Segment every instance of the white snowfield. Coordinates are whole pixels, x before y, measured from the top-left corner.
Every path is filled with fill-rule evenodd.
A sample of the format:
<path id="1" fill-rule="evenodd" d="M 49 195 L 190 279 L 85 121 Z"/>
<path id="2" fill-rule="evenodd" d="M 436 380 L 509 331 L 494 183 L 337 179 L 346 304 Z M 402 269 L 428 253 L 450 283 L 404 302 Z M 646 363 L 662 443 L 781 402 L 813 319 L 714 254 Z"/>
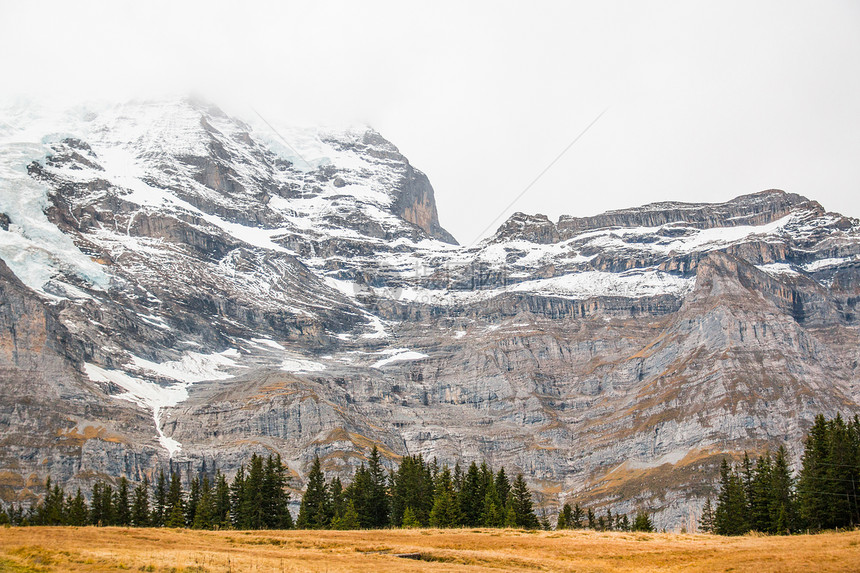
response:
<path id="1" fill-rule="evenodd" d="M 406 349 L 393 349 L 382 352 L 386 354 L 392 354 L 388 357 L 377 361 L 371 366 L 378 369 L 390 364 L 396 363 L 396 362 L 420 360 L 429 357 L 426 354 Z"/>
<path id="2" fill-rule="evenodd" d="M 306 359 L 292 358 L 287 358 L 282 361 L 280 369 L 287 372 L 299 373 L 314 372 L 325 370 L 326 366 L 318 362 Z"/>

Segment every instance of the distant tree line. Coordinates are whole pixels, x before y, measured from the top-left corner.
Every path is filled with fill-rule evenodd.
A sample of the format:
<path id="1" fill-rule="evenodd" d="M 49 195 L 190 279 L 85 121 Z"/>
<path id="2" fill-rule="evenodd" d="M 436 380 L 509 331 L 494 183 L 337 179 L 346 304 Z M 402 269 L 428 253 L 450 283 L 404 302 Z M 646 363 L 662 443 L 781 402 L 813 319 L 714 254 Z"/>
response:
<path id="1" fill-rule="evenodd" d="M 387 475 L 382 467 L 378 450 L 374 446 L 366 465 L 359 466 L 350 485 L 344 488 L 337 477 L 326 480 L 319 458 L 315 459 L 309 472 L 307 488 L 302 500 L 296 524 L 301 529 L 343 529 L 397 527 L 494 527 L 539 528 L 541 524 L 534 511 L 531 493 L 521 473 L 511 482 L 503 468 L 494 473 L 485 462 L 479 465 L 473 461 L 464 472 L 458 462 L 452 470 L 449 466 L 425 461 L 421 455 L 403 457 L 397 469 Z"/>
<path id="2" fill-rule="evenodd" d="M 6 510 L 0 509 L 0 523 L 10 523 L 14 525 L 43 525 L 164 527 L 264 529 L 292 528 L 293 524 L 288 507 L 291 495 L 287 489 L 289 477 L 279 455 L 271 455 L 266 458 L 253 454 L 247 466 L 241 466 L 230 484 L 220 470 L 210 482 L 209 475 L 196 476 L 191 480 L 187 491 L 183 488 L 179 472 L 171 472 L 167 477 L 162 469 L 159 473 L 153 488 L 146 478 L 133 487 L 124 476 L 116 487 L 102 481 L 94 483 L 88 503 L 80 489 L 73 495 L 67 495 L 61 487 L 46 479 L 46 497 L 25 511 L 22 507 L 13 505 Z"/>
<path id="3" fill-rule="evenodd" d="M 715 505 L 707 498 L 699 524 L 701 530 L 722 535 L 739 535 L 752 531 L 776 534 L 789 534 L 794 532 L 856 527 L 860 522 L 860 421 L 857 416 L 847 424 L 840 415 L 829 421 L 819 414 L 807 436 L 799 474 L 793 476 L 784 445 L 773 456 L 767 451 L 753 463 L 746 453 L 741 463 L 731 467 L 724 458 L 720 467 L 719 492 Z"/>
<path id="4" fill-rule="evenodd" d="M 351 483 L 345 487 L 337 476 L 327 481 L 318 458 L 314 458 L 295 525 L 289 509 L 289 477 L 279 455 L 271 455 L 266 458 L 254 454 L 247 465 L 241 465 L 231 482 L 219 471 L 211 481 L 208 475 L 195 476 L 184 489 L 179 473 L 160 471 L 153 486 L 145 479 L 134 486 L 123 476 L 116 487 L 100 480 L 93 487 L 88 501 L 79 488 L 73 496 L 47 478 L 45 498 L 25 510 L 19 505 L 0 510 L 0 523 L 19 525 L 75 525 L 195 528 L 200 529 L 289 529 L 295 526 L 304 529 L 362 529 L 393 527 L 501 527 L 536 528 L 542 525 L 534 511 L 531 493 L 521 473 L 511 482 L 503 468 L 494 474 L 485 463 L 472 463 L 465 472 L 458 464 L 453 468 L 424 460 L 421 455 L 404 457 L 395 471 L 384 470 L 378 448 L 374 446 L 366 463 L 357 469 Z"/>
<path id="5" fill-rule="evenodd" d="M 650 516 L 645 510 L 639 510 L 631 520 L 627 514 L 621 513 L 612 514 L 611 508 L 607 508 L 605 514 L 598 515 L 591 509 L 583 510 L 577 502 L 572 509 L 569 503 L 565 503 L 558 517 L 556 529 L 589 529 L 599 531 L 631 531 L 654 532 L 654 527 Z"/>

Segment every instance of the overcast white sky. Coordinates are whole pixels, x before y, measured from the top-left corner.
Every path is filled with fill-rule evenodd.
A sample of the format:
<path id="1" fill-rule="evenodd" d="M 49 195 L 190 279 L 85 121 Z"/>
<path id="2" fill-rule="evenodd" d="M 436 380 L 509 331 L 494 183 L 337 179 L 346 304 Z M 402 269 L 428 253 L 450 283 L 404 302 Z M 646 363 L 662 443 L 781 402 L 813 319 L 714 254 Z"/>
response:
<path id="1" fill-rule="evenodd" d="M 297 2 L 293 3 L 149 2 L 0 2 L 0 94 L 55 94 L 67 99 L 118 98 L 194 90 L 215 102 L 242 102 L 272 118 L 302 123 L 368 122 L 395 143 L 434 183 L 441 222 L 463 243 L 469 243 L 605 108 L 608 112 L 509 212 L 585 215 L 661 200 L 719 201 L 772 187 L 801 193 L 847 215 L 860 216 L 860 1 L 581 2 Z"/>

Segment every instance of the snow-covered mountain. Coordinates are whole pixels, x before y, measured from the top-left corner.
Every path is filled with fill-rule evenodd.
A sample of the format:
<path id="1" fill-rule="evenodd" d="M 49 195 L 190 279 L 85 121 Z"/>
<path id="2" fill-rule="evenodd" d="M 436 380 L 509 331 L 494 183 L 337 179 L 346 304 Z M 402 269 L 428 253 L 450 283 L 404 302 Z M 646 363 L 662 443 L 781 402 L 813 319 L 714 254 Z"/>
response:
<path id="1" fill-rule="evenodd" d="M 860 299 L 860 224 L 797 195 L 768 190 L 721 204 L 660 203 L 583 218 L 515 214 L 490 238 L 473 247 L 461 247 L 439 224 L 432 185 L 392 144 L 370 128 L 300 129 L 238 120 L 205 103 L 183 98 L 46 114 L 28 105 L 4 110 L 0 131 L 0 420 L 2 436 L 0 497 L 25 499 L 48 473 L 61 481 L 85 484 L 98 477 L 141 476 L 168 462 L 189 471 L 232 470 L 253 451 L 279 451 L 299 479 L 318 453 L 328 469 L 348 476 L 374 442 L 391 458 L 416 452 L 445 461 L 483 459 L 525 472 L 549 511 L 567 499 L 613 504 L 613 512 L 648 506 L 662 511 L 659 525 L 677 525 L 695 515 L 721 456 L 798 440 L 816 413 L 857 412 L 860 402 L 857 304 Z"/>

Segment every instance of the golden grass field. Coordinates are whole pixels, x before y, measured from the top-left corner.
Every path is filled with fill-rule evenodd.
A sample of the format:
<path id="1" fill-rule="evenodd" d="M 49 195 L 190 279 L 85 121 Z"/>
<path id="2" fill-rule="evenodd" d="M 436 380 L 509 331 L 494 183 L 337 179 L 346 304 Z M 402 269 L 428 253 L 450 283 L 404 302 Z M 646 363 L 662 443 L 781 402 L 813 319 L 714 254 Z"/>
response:
<path id="1" fill-rule="evenodd" d="M 533 532 L 509 530 L 262 531 L 226 531 L 216 532 L 152 529 L 46 527 L 42 528 L 0 528 L 0 571 L 22 572 L 45 571 L 174 571 L 178 572 L 299 571 L 328 572 L 350 571 L 433 572 L 520 571 L 574 572 L 681 571 L 729 571 L 762 573 L 768 571 L 860 571 L 860 531 L 786 537 L 748 536 L 734 538 L 681 534 L 605 533 L 583 531 Z M 421 560 L 401 558 L 397 554 L 420 553 Z"/>

